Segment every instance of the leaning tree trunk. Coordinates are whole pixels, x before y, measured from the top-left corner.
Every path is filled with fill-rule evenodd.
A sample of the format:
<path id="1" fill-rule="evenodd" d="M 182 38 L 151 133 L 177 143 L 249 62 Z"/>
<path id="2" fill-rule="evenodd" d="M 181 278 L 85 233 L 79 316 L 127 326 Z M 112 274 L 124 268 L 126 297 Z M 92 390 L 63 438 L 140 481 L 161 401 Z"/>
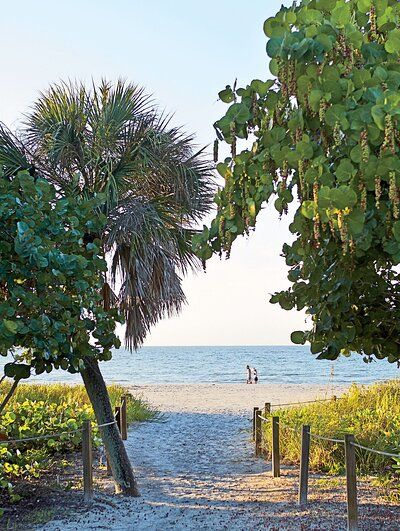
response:
<path id="1" fill-rule="evenodd" d="M 117 493 L 134 496 L 140 496 L 138 488 L 128 456 L 116 423 L 105 427 L 100 428 L 104 444 L 115 483 L 115 488 Z M 114 420 L 114 416 L 105 382 L 99 368 L 97 360 L 85 358 L 85 368 L 80 370 L 89 397 L 93 407 L 98 424 L 104 424 Z"/>

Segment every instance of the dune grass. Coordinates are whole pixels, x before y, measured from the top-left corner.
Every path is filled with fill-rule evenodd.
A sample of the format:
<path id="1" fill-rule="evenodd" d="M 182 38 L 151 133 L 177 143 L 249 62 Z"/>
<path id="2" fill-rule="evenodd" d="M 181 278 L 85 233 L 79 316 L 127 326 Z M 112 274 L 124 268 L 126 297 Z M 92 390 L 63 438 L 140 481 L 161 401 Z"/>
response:
<path id="1" fill-rule="evenodd" d="M 301 444 L 299 433 L 287 429 L 284 425 L 299 429 L 303 425 L 310 425 L 312 433 L 341 440 L 346 432 L 354 434 L 357 442 L 368 447 L 390 452 L 400 454 L 400 379 L 366 387 L 353 385 L 340 399 L 276 410 L 273 414 L 280 416 L 280 450 L 283 461 L 289 464 L 298 464 Z M 344 473 L 344 445 L 319 440 L 311 438 L 310 467 L 315 471 L 331 473 Z M 368 452 L 364 450 L 356 449 L 357 465 L 359 474 L 377 475 L 395 480 L 398 486 L 400 461 Z M 269 454 L 271 446 L 271 430 L 268 423 L 263 423 L 263 441 L 265 453 Z"/>
<path id="2" fill-rule="evenodd" d="M 20 403 L 26 400 L 33 401 L 41 401 L 58 405 L 64 403 L 75 404 L 81 406 L 91 405 L 84 386 L 80 384 L 76 385 L 60 384 L 62 383 L 45 384 L 20 383 L 6 409 L 12 408 L 13 403 Z M 146 402 L 139 397 L 134 397 L 124 386 L 116 384 L 107 385 L 107 387 L 113 407 L 119 404 L 123 395 L 127 395 L 127 418 L 128 422 L 152 420 L 158 413 L 150 407 Z M 12 384 L 8 381 L 0 384 L 0 396 L 4 396 Z"/>

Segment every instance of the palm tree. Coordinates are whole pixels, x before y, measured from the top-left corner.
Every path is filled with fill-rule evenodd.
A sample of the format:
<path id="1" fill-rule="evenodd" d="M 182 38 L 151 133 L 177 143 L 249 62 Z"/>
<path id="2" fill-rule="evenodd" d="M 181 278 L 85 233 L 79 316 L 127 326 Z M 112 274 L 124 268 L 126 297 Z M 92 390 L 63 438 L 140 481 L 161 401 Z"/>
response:
<path id="1" fill-rule="evenodd" d="M 180 275 L 201 265 L 191 249 L 192 236 L 200 219 L 210 209 L 213 189 L 211 164 L 204 157 L 203 150 L 194 151 L 193 137 L 170 125 L 170 119 L 158 111 L 153 102 L 138 86 L 119 81 L 114 85 L 103 81 L 89 89 L 81 83 L 63 83 L 51 86 L 35 103 L 18 135 L 13 135 L 4 125 L 0 125 L 0 164 L 6 177 L 11 177 L 22 168 L 39 174 L 55 184 L 61 195 L 79 194 L 85 196 L 102 193 L 105 199 L 101 212 L 107 221 L 101 234 L 88 234 L 87 239 L 100 237 L 110 266 L 104 277 L 103 299 L 105 307 L 117 305 L 126 317 L 126 345 L 132 349 L 140 345 L 151 327 L 162 317 L 179 311 L 185 301 Z M 137 488 L 130 464 L 116 426 L 104 427 L 103 439 L 108 453 L 117 491 L 137 495 Z M 106 388 L 97 361 L 88 358 L 81 373 L 99 423 L 109 422 L 113 415 Z"/>

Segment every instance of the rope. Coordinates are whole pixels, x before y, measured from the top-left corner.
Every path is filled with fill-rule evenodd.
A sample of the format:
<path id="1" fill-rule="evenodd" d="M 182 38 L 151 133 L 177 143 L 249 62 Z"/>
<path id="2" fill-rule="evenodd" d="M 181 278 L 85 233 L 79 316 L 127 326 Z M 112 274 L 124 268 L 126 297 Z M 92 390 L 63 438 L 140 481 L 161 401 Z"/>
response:
<path id="1" fill-rule="evenodd" d="M 77 430 L 73 430 L 66 432 L 61 432 L 57 433 L 38 436 L 32 437 L 4 440 L 0 441 L 0 444 L 17 443 L 22 442 L 27 442 L 36 440 L 52 438 L 57 437 L 64 435 L 68 435 L 73 433 L 80 432 L 83 430 L 81 429 L 75 429 Z"/>
<path id="2" fill-rule="evenodd" d="M 100 428 L 111 425 L 115 424 L 118 422 L 115 420 L 107 423 L 106 423 L 98 425 L 96 426 L 99 428 Z"/>
<path id="3" fill-rule="evenodd" d="M 285 424 L 280 422 L 281 425 L 286 429 L 292 430 L 291 431 L 296 433 L 300 433 L 301 431 L 300 429 L 291 427 Z"/>
<path id="4" fill-rule="evenodd" d="M 344 444 L 344 440 L 340 439 L 330 438 L 315 434 L 314 435 L 311 431 L 310 433 L 311 437 L 330 442 L 339 443 Z"/>
<path id="5" fill-rule="evenodd" d="M 289 403 L 279 404 L 271 404 L 271 408 L 274 407 L 280 407 L 292 405 L 306 404 L 313 403 L 329 401 L 334 401 L 342 399 L 343 398 L 337 397 L 331 397 L 333 398 L 325 399 L 321 399 L 308 401 L 298 402 Z"/>
<path id="6" fill-rule="evenodd" d="M 395 454 L 374 449 L 369 448 L 364 446 L 357 443 L 349 443 L 354 446 L 377 454 L 389 457 L 398 458 L 400 459 L 400 454 Z M 345 441 L 342 439 L 331 438 L 315 434 L 310 431 L 310 436 L 315 438 L 321 440 L 329 442 L 344 444 Z M 285 428 L 297 433 L 301 431 L 299 428 L 294 428 L 284 423 L 280 420 L 280 425 Z M 259 418 L 264 421 L 268 422 L 271 420 L 260 415 L 259 414 Z"/>
<path id="7" fill-rule="evenodd" d="M 385 456 L 390 457 L 396 458 L 400 459 L 400 455 L 387 452 L 366 447 L 357 443 L 350 442 L 351 445 L 371 452 L 374 453 Z"/>
<path id="8" fill-rule="evenodd" d="M 82 428 L 78 428 L 80 429 L 71 430 L 67 432 L 61 432 L 50 434 L 31 437 L 15 439 L 1 440 L 0 444 L 19 443 L 23 443 L 37 440 L 54 438 L 59 437 L 63 435 L 68 435 L 79 432 L 82 432 Z M 98 425 L 94 424 L 93 427 L 101 428 L 118 423 L 116 420 L 110 422 Z"/>

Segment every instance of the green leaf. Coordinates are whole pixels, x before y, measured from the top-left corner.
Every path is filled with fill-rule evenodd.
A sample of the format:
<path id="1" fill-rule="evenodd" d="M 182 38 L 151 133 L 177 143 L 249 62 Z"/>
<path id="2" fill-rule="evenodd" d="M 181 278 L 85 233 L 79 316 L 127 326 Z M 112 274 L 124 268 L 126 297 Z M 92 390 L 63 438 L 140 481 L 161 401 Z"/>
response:
<path id="1" fill-rule="evenodd" d="M 266 36 L 271 38 L 280 37 L 284 35 L 288 28 L 288 24 L 285 24 L 276 17 L 269 17 L 264 23 L 263 29 Z"/>
<path id="2" fill-rule="evenodd" d="M 357 202 L 357 195 L 355 191 L 351 187 L 343 185 L 338 188 L 331 189 L 330 194 L 331 200 L 334 207 L 338 209 L 342 210 L 353 207 Z"/>
<path id="3" fill-rule="evenodd" d="M 273 80 L 268 80 L 264 82 L 258 79 L 256 79 L 252 81 L 250 86 L 258 93 L 260 97 L 265 97 L 268 92 L 269 89 L 274 85 L 275 81 Z"/>
<path id="4" fill-rule="evenodd" d="M 278 76 L 279 72 L 279 63 L 277 59 L 271 59 L 269 63 L 269 70 L 272 75 L 277 76 Z"/>
<path id="5" fill-rule="evenodd" d="M 376 105 L 371 108 L 371 114 L 374 121 L 377 126 L 381 131 L 385 131 L 385 118 L 386 114 L 382 106 L 380 105 Z"/>
<path id="6" fill-rule="evenodd" d="M 23 237 L 26 233 L 30 231 L 30 227 L 29 226 L 26 222 L 20 221 L 18 222 L 17 223 L 17 229 L 18 235 L 19 237 Z"/>
<path id="7" fill-rule="evenodd" d="M 385 44 L 385 48 L 388 53 L 395 54 L 393 53 L 399 54 L 400 52 L 400 29 L 396 28 L 391 31 L 388 32 L 388 36 Z"/>
<path id="8" fill-rule="evenodd" d="M 331 198 L 330 194 L 331 190 L 328 186 L 321 186 L 318 196 L 318 205 L 320 209 L 327 209 L 331 207 Z"/>
<path id="9" fill-rule="evenodd" d="M 331 17 L 331 21 L 334 27 L 339 28 L 344 28 L 351 18 L 350 4 L 340 1 L 336 3 L 336 7 L 332 10 Z"/>
<path id="10" fill-rule="evenodd" d="M 335 104 L 327 110 L 325 115 L 326 123 L 332 127 L 335 127 L 336 123 L 339 123 L 342 129 L 345 130 L 349 128 L 349 123 L 346 116 L 346 111 L 344 105 L 340 104 Z"/>
<path id="11" fill-rule="evenodd" d="M 357 6 L 358 10 L 364 13 L 369 12 L 369 11 L 371 7 L 371 0 L 358 0 L 357 2 Z"/>
<path id="12" fill-rule="evenodd" d="M 225 103 L 231 103 L 233 100 L 234 102 L 234 94 L 230 86 L 227 85 L 226 88 L 218 93 L 219 98 Z"/>
<path id="13" fill-rule="evenodd" d="M 313 24 L 317 23 L 318 24 L 322 23 L 323 19 L 323 15 L 319 10 L 308 8 L 303 8 L 301 12 L 301 18 L 304 23 L 309 24 Z"/>
<path id="14" fill-rule="evenodd" d="M 323 92 L 318 89 L 314 89 L 310 91 L 308 98 L 311 109 L 315 112 L 317 112 L 319 108 L 320 104 L 320 102 L 323 96 Z"/>
<path id="15" fill-rule="evenodd" d="M 369 70 L 363 69 L 354 69 L 353 71 L 353 75 L 352 77 L 355 88 L 360 88 L 366 85 L 371 78 L 371 74 Z"/>
<path id="16" fill-rule="evenodd" d="M 296 144 L 296 151 L 302 159 L 311 159 L 313 155 L 313 148 L 310 142 L 305 141 L 301 141 Z"/>
<path id="17" fill-rule="evenodd" d="M 305 335 L 303 331 L 295 331 L 291 333 L 291 341 L 295 344 L 304 344 L 306 340 L 305 339 Z"/>
<path id="18" fill-rule="evenodd" d="M 352 161 L 358 164 L 361 162 L 362 158 L 362 153 L 360 145 L 357 145 L 351 150 L 350 155 Z"/>
<path id="19" fill-rule="evenodd" d="M 314 354 L 321 353 L 325 346 L 325 343 L 322 341 L 318 341 L 318 340 L 316 341 L 312 341 L 310 347 L 311 353 Z"/>
<path id="20" fill-rule="evenodd" d="M 31 372 L 31 368 L 29 365 L 23 364 L 11 363 L 7 363 L 4 367 L 4 373 L 7 377 L 12 378 L 16 380 L 29 378 Z"/>
<path id="21" fill-rule="evenodd" d="M 305 202 L 304 200 L 301 206 L 301 211 L 302 215 L 308 219 L 313 219 L 315 216 L 316 211 L 316 207 L 315 202 L 310 200 L 306 200 Z"/>
<path id="22" fill-rule="evenodd" d="M 267 42 L 266 49 L 267 53 L 271 58 L 275 58 L 280 56 L 282 49 L 282 45 L 283 39 L 281 38 L 272 38 Z"/>
<path id="23" fill-rule="evenodd" d="M 335 173 L 337 178 L 340 182 L 346 182 L 350 180 L 356 173 L 356 170 L 353 165 L 349 159 L 344 159 L 340 161 L 338 168 L 337 168 Z"/>
<path id="24" fill-rule="evenodd" d="M 251 118 L 251 114 L 248 107 L 243 103 L 235 103 L 231 105 L 226 114 L 226 117 L 238 124 L 244 124 Z"/>
<path id="25" fill-rule="evenodd" d="M 7 330 L 13 334 L 16 334 L 18 330 L 19 327 L 18 322 L 10 320 L 4 319 L 3 322 L 4 325 Z"/>
<path id="26" fill-rule="evenodd" d="M 383 61 L 387 58 L 387 54 L 383 45 L 379 44 L 375 42 L 370 42 L 368 43 L 364 43 L 361 48 L 362 53 L 365 59 L 368 64 L 375 64 Z"/>
<path id="27" fill-rule="evenodd" d="M 393 234 L 397 242 L 400 242 L 400 221 L 396 221 L 393 225 Z"/>
<path id="28" fill-rule="evenodd" d="M 325 52 L 329 52 L 333 48 L 334 42 L 334 37 L 323 33 L 321 33 L 317 35 L 315 39 L 316 41 L 317 42 L 321 44 Z"/>
<path id="29" fill-rule="evenodd" d="M 373 74 L 373 79 L 376 79 L 381 83 L 385 82 L 388 76 L 388 73 L 386 69 L 381 66 L 378 65 L 375 69 L 374 73 Z"/>
<path id="30" fill-rule="evenodd" d="M 365 216 L 364 212 L 360 209 L 354 209 L 346 218 L 350 235 L 354 237 L 358 237 L 362 233 L 364 228 Z"/>

